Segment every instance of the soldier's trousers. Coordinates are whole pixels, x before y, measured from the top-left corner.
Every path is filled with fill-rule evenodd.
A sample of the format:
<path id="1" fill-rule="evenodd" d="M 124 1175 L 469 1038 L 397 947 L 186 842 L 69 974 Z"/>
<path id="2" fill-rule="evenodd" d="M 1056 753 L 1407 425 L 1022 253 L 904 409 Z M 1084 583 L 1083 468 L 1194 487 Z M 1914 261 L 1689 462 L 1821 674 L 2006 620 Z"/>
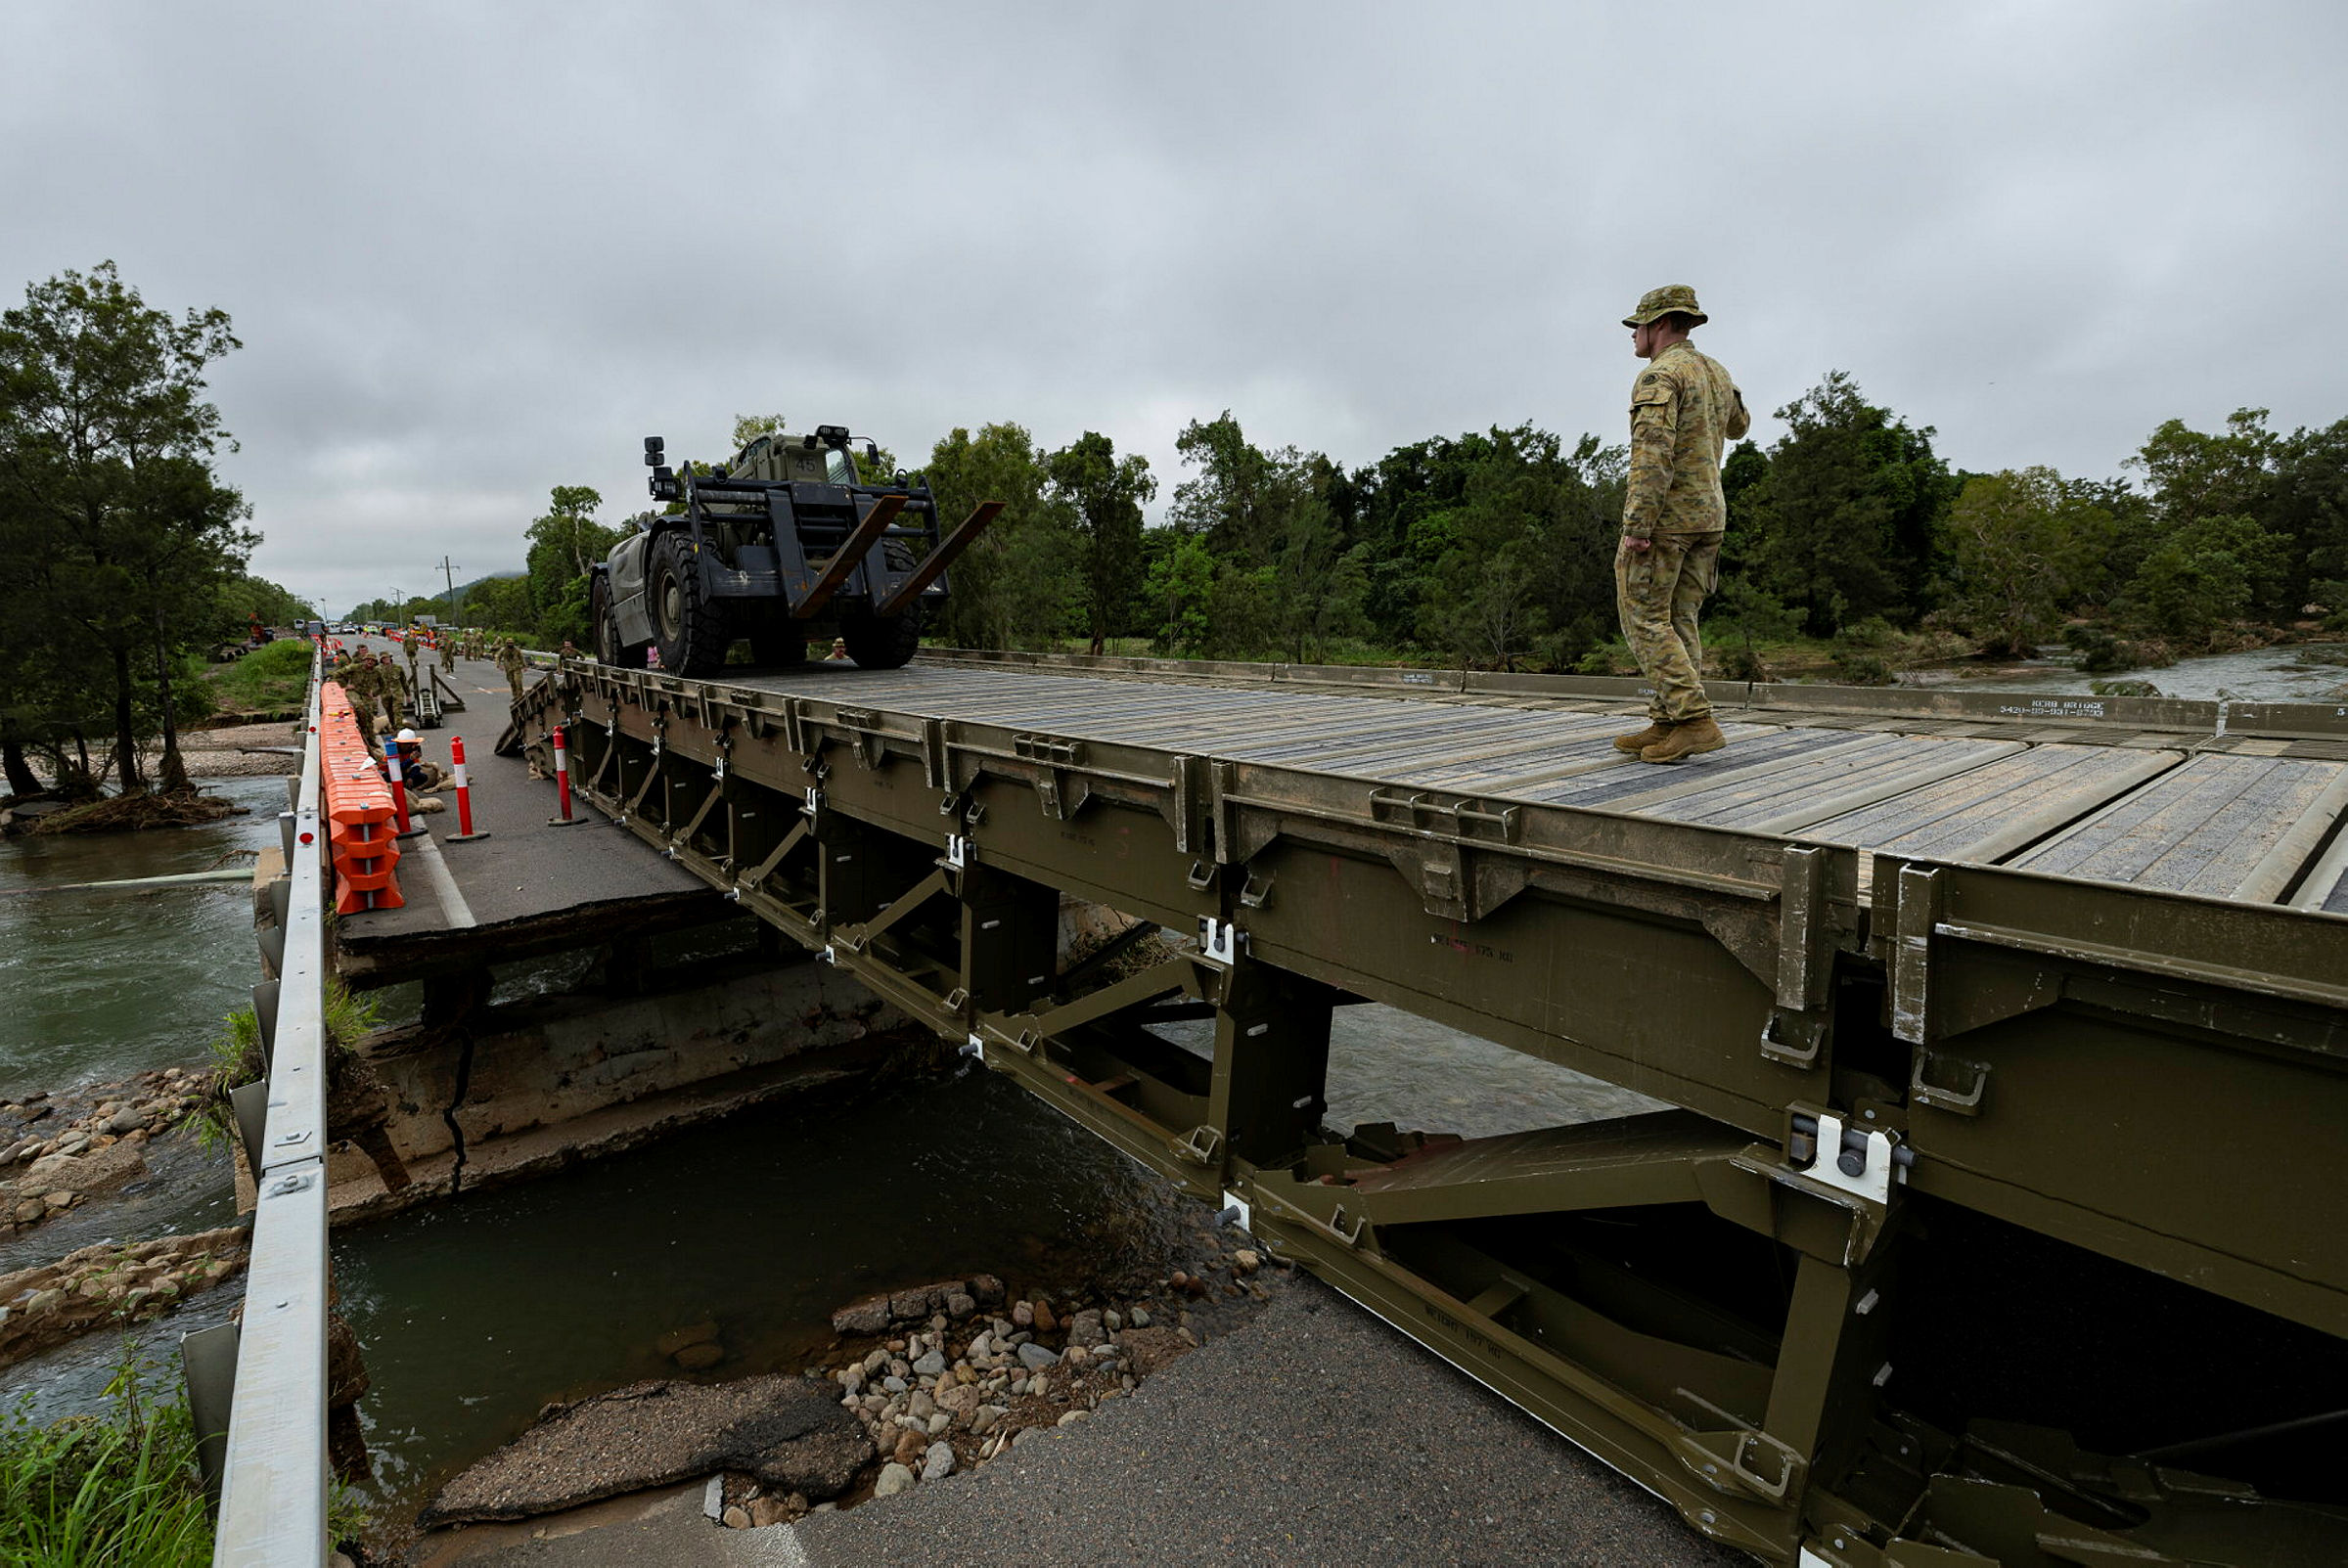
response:
<path id="1" fill-rule="evenodd" d="M 510 701 L 517 704 L 521 700 L 523 694 L 523 674 L 520 669 L 506 672 L 510 687 Z"/>
<path id="2" fill-rule="evenodd" d="M 380 744 L 376 732 L 376 715 L 372 704 L 366 695 L 348 692 L 346 688 L 346 695 L 354 721 L 369 752 L 380 755 Z"/>
<path id="3" fill-rule="evenodd" d="M 1633 553 L 1626 544 L 1618 548 L 1615 566 L 1619 617 L 1625 640 L 1645 678 L 1653 686 L 1648 714 L 1656 722 L 1676 724 L 1705 718 L 1712 712 L 1700 678 L 1701 654 L 1698 614 L 1702 602 L 1716 586 L 1722 531 L 1656 535 L 1648 551 Z"/>

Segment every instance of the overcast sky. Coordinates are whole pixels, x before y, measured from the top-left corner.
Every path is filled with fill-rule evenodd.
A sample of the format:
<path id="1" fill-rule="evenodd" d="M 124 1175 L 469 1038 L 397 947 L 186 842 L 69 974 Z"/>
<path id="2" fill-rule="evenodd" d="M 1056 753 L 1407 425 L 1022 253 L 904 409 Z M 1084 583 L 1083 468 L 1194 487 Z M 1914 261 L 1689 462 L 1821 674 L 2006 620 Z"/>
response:
<path id="1" fill-rule="evenodd" d="M 675 454 L 716 455 L 738 412 L 850 425 L 912 459 L 951 426 L 1016 420 L 1052 447 L 1094 427 L 1148 455 L 1170 492 L 1178 429 L 1229 407 L 1253 438 L 1367 465 L 1400 442 L 1520 422 L 1621 440 L 1634 363 L 1619 319 L 1649 286 L 1693 283 L 1713 319 L 1696 339 L 1769 411 L 1840 367 L 1971 469 L 2038 464 L 2105 476 L 2165 418 L 2210 427 L 2239 405 L 2269 406 L 2281 428 L 2348 417 L 2341 290 L 2348 157 L 2348 5 L 2158 2 L 1889 5 L 724 5 L 8 4 L 0 7 L 0 291 L 111 257 L 152 304 L 225 306 L 245 346 L 217 368 L 212 388 L 242 450 L 224 462 L 266 537 L 252 567 L 338 611 L 376 595 L 520 565 L 520 532 L 558 482 L 596 485 L 612 519 L 641 505 L 640 437 L 659 431 Z"/>

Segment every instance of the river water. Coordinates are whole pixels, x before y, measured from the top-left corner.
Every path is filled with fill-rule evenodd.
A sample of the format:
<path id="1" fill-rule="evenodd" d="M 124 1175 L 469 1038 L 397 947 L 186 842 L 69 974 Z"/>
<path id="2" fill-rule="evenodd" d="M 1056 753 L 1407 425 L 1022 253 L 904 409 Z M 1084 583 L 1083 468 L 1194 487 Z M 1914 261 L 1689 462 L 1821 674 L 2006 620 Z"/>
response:
<path id="1" fill-rule="evenodd" d="M 801 1104 L 774 1104 L 534 1184 L 493 1189 L 336 1235 L 337 1277 L 374 1382 L 361 1406 L 386 1504 L 412 1507 L 446 1476 L 523 1429 L 544 1404 L 665 1372 L 655 1342 L 667 1330 L 713 1319 L 728 1357 L 712 1375 L 745 1375 L 790 1366 L 826 1340 L 829 1310 L 870 1288 L 982 1270 L 1018 1286 L 1062 1281 L 1171 1247 L 1186 1220 L 1151 1178 L 1003 1079 L 971 1069 Z M 258 976 L 244 884 L 44 891 L 71 884 L 239 865 L 273 836 L 284 786 L 272 779 L 222 781 L 212 787 L 252 813 L 194 830 L 0 842 L 0 1094 L 61 1089 L 203 1058 L 204 1042 Z M 1375 1119 L 1479 1136 L 1648 1108 L 1650 1101 L 1431 1023 L 1378 1007 L 1341 1008 L 1333 1028 L 1329 1120 L 1340 1128 Z M 110 1236 L 133 1237 L 223 1225 L 231 1212 L 225 1158 L 164 1143 L 142 1189 L 0 1244 L 0 1273 Z M 2319 646 L 2218 655 L 2129 675 L 2173 695 L 2325 700 L 2348 676 L 2348 649 Z M 0 1400 L 29 1394 L 38 1412 L 64 1413 L 95 1399 L 123 1343 L 97 1335 L 0 1372 Z M 2088 677 L 2044 663 L 1982 674 L 1925 671 L 1919 685 L 2085 694 Z M 238 1292 L 214 1290 L 131 1337 L 166 1364 L 181 1332 L 224 1320 Z M 499 975 L 501 997 L 569 982 L 561 961 Z M 1211 1027 L 1186 1024 L 1164 1031 L 1195 1052 L 1210 1050 Z"/>

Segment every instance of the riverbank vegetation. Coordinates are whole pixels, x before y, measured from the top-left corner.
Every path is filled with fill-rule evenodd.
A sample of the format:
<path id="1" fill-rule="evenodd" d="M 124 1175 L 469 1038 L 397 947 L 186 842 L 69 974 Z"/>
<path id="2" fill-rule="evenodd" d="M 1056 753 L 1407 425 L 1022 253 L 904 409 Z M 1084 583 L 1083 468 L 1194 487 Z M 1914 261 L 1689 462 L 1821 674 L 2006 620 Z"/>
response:
<path id="1" fill-rule="evenodd" d="M 213 461 L 235 444 L 204 393 L 206 368 L 238 346 L 226 311 L 192 308 L 179 317 L 146 303 L 110 261 L 85 274 L 69 270 L 27 289 L 23 304 L 0 314 L 0 558 L 10 562 L 10 590 L 0 602 L 0 785 L 21 796 L 50 787 L 70 797 L 95 798 L 110 784 L 121 798 L 186 796 L 195 792 L 179 751 L 178 729 L 212 710 L 207 685 L 191 677 L 191 662 L 221 643 L 243 642 L 252 621 L 280 625 L 308 613 L 308 605 L 243 569 L 256 540 L 242 494 L 219 481 Z"/>
<path id="2" fill-rule="evenodd" d="M 1176 440 L 1183 469 L 1158 525 L 1143 525 L 1159 477 L 1096 432 L 1050 451 L 1013 422 L 956 428 L 932 445 L 926 468 L 949 525 L 984 499 L 1005 501 L 1005 514 L 953 570 L 954 598 L 928 635 L 964 647 L 1145 651 L 1160 655 L 1628 673 L 1633 666 L 1616 634 L 1611 566 L 1626 475 L 1625 449 L 1590 434 L 1571 440 L 1528 423 L 1414 442 L 1357 469 L 1316 452 L 1258 444 L 1229 411 L 1186 426 Z M 2015 657 L 2067 638 L 2093 671 L 2243 647 L 2297 633 L 2348 633 L 2348 422 L 2280 433 L 2264 410 L 2240 410 L 2214 432 L 2164 422 L 2112 477 L 2068 476 L 2042 466 L 1978 473 L 1954 469 L 1934 449 L 1935 430 L 1874 402 L 1839 370 L 1775 411 L 1784 433 L 1735 447 L 1723 469 L 1731 523 L 1705 630 L 1713 668 L 1738 679 L 1809 673 L 1843 681 L 1886 680 L 1906 665 L 1976 655 Z M 502 630 L 586 646 L 584 567 L 621 531 L 594 523 L 595 492 L 563 486 L 529 528 L 530 574 L 474 601 Z M 782 427 L 770 419 L 740 421 L 737 433 Z"/>
<path id="3" fill-rule="evenodd" d="M 196 1467 L 196 1439 L 184 1404 L 157 1400 L 141 1386 L 139 1363 L 126 1352 L 97 1411 L 51 1423 L 37 1422 L 22 1405 L 0 1417 L 0 1562 L 30 1565 L 107 1564 L 129 1568 L 198 1568 L 210 1559 L 212 1527 Z"/>

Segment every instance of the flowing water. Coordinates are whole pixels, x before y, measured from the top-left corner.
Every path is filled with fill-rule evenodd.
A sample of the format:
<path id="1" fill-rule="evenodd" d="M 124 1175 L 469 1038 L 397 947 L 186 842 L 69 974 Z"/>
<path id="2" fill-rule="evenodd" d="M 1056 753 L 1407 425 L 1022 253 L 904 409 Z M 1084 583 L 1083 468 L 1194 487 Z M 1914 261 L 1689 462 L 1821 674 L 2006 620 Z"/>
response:
<path id="1" fill-rule="evenodd" d="M 1959 690 L 2014 691 L 2053 695 L 2091 694 L 2095 682 L 2147 682 L 2164 696 L 2205 700 L 2224 698 L 2301 702 L 2348 701 L 2348 644 L 2302 644 L 2189 657 L 2171 665 L 2088 676 L 2073 662 L 2057 659 L 2024 661 L 1984 672 L 1976 665 L 1953 665 L 1907 672 L 1901 684 Z"/>

